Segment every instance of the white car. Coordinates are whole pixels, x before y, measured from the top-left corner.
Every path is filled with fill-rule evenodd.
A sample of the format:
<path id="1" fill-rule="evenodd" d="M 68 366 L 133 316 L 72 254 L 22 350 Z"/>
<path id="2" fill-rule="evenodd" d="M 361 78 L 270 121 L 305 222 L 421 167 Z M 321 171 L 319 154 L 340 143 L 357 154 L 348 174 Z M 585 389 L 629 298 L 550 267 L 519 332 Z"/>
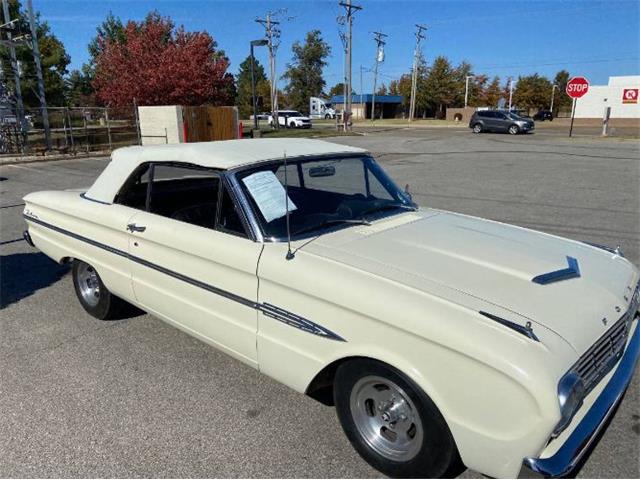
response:
<path id="1" fill-rule="evenodd" d="M 638 323 L 639 271 L 619 251 L 460 214 L 416 206 L 365 150 L 320 141 L 297 139 L 258 139 L 124 148 L 114 152 L 111 162 L 87 191 L 42 191 L 25 196 L 26 240 L 57 262 L 71 262 L 75 290 L 84 310 L 101 319 L 122 317 L 134 305 L 225 352 L 296 390 L 335 406 L 346 435 L 363 458 L 386 475 L 432 477 L 455 475 L 462 464 L 490 477 L 516 477 L 522 471 L 562 477 L 574 469 L 621 400 L 633 374 L 640 347 Z"/>
<path id="2" fill-rule="evenodd" d="M 283 127 L 288 128 L 311 128 L 312 126 L 311 119 L 308 117 L 297 111 L 291 110 L 279 110 L 277 114 L 278 118 L 278 124 Z M 274 119 L 271 114 L 268 119 L 269 125 L 273 127 L 275 124 Z"/>

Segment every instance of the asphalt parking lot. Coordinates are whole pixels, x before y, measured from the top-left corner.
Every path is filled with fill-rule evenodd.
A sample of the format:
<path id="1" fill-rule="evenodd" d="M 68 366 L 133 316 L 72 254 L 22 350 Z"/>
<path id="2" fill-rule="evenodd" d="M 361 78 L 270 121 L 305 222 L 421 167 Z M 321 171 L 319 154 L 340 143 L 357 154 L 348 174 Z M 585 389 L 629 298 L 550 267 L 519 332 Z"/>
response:
<path id="1" fill-rule="evenodd" d="M 76 300 L 69 272 L 22 242 L 22 195 L 35 190 L 88 187 L 108 160 L 100 158 L 0 166 L 0 277 L 1 283 L 0 328 L 0 477 L 381 477 L 357 456 L 344 436 L 333 409 L 298 394 L 147 314 L 115 322 L 100 322 L 87 315 Z M 567 139 L 553 133 L 515 136 L 493 134 L 473 135 L 465 128 L 392 129 L 367 129 L 365 136 L 339 137 L 337 142 L 368 148 L 400 185 L 408 184 L 415 200 L 420 204 L 486 217 L 572 238 L 620 246 L 633 262 L 640 262 L 640 144 L 636 141 L 581 138 Z M 638 372 L 613 421 L 577 475 L 588 478 L 638 478 L 640 474 L 640 376 Z M 476 472 L 467 471 L 462 477 L 480 477 Z"/>

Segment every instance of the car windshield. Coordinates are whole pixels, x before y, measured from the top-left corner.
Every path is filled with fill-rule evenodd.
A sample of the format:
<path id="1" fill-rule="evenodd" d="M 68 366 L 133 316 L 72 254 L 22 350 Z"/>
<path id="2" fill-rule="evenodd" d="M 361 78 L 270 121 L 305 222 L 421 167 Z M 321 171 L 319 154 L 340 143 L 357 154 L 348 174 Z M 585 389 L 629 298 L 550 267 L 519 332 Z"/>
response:
<path id="1" fill-rule="evenodd" d="M 291 235 L 295 238 L 318 235 L 330 229 L 357 224 L 366 224 L 382 215 L 392 215 L 417 208 L 408 195 L 397 186 L 370 156 L 354 157 L 288 160 L 286 170 L 283 162 L 271 163 L 239 172 L 236 176 L 255 213 L 265 237 L 281 240 L 287 237 L 286 213 L 288 209 Z M 288 196 L 285 194 L 285 174 Z"/>
<path id="2" fill-rule="evenodd" d="M 506 116 L 514 120 L 521 120 L 524 118 L 513 112 L 509 112 L 505 114 L 508 115 Z"/>

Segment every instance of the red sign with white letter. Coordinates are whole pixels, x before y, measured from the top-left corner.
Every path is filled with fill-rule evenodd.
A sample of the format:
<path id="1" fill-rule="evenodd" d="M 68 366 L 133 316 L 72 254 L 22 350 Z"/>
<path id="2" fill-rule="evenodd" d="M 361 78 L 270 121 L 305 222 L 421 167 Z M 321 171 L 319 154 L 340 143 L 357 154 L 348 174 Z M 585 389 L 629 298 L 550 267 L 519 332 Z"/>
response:
<path id="1" fill-rule="evenodd" d="M 639 89 L 624 89 L 623 92 L 622 99 L 622 103 L 625 104 L 634 104 L 638 103 Z"/>
<path id="2" fill-rule="evenodd" d="M 567 95 L 572 98 L 576 99 L 581 97 L 585 95 L 588 91 L 589 87 L 589 83 L 587 79 L 583 77 L 574 77 L 567 83 L 566 90 Z"/>

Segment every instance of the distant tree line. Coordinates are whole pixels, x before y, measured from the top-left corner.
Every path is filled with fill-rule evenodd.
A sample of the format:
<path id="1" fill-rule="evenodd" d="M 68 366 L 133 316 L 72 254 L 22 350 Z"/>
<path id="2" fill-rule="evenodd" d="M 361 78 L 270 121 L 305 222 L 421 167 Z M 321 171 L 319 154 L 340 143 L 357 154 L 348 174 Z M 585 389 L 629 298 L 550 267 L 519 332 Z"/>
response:
<path id="1" fill-rule="evenodd" d="M 241 62 L 236 76 L 229 72 L 229 59 L 208 32 L 187 32 L 156 11 L 151 11 L 143 21 L 124 21 L 110 13 L 97 28 L 95 36 L 88 45 L 89 59 L 79 70 L 67 71 L 70 59 L 63 44 L 51 31 L 47 23 L 37 16 L 38 43 L 41 52 L 47 102 L 52 106 L 93 106 L 130 107 L 135 99 L 139 105 L 179 104 L 188 105 L 237 105 L 241 116 L 248 117 L 252 112 L 251 67 L 250 56 Z M 506 102 L 509 95 L 509 84 L 496 76 L 491 78 L 474 70 L 471 64 L 463 62 L 455 66 L 444 56 L 436 57 L 430 65 L 421 55 L 418 61 L 416 111 L 418 116 L 444 116 L 446 108 L 464 106 L 465 79 L 470 74 L 468 105 L 475 107 L 496 107 Z M 308 111 L 309 97 L 341 95 L 345 92 L 341 82 L 328 89 L 323 74 L 331 49 L 319 30 L 308 31 L 302 42 L 296 41 L 292 46 L 291 57 L 280 80 L 283 86 L 279 93 L 279 107 Z M 568 108 L 571 102 L 564 92 L 570 73 L 562 70 L 551 80 L 537 74 L 518 77 L 514 84 L 513 105 L 525 109 L 548 108 L 554 83 L 558 86 L 554 103 L 554 111 Z M 31 50 L 26 46 L 16 49 L 21 68 L 21 85 L 26 107 L 39 107 L 35 70 Z M 406 112 L 410 100 L 412 71 L 408 71 L 377 90 L 376 94 L 402 95 Z M 256 92 L 260 111 L 271 110 L 269 80 L 261 63 L 255 59 Z M 15 90 L 8 48 L 0 45 L 0 58 L 4 72 L 3 80 L 9 92 Z M 19 0 L 10 0 L 11 18 L 18 18 L 21 30 L 28 31 L 27 17 Z"/>
<path id="2" fill-rule="evenodd" d="M 468 106 L 496 108 L 502 106 L 506 108 L 510 94 L 509 79 L 503 82 L 498 76 L 490 77 L 484 74 L 474 72 L 472 65 L 464 61 L 455 67 L 445 56 L 437 56 L 429 67 L 421 54 L 417 63 L 416 117 L 444 117 L 447 108 L 464 106 L 466 76 L 474 76 L 469 79 Z M 512 107 L 526 110 L 549 108 L 554 84 L 558 85 L 554 98 L 554 111 L 565 110 L 571 106 L 571 100 L 565 93 L 566 84 L 570 77 L 568 71 L 562 70 L 555 75 L 553 82 L 537 73 L 515 79 L 512 100 Z M 391 81 L 388 86 L 382 85 L 376 94 L 402 95 L 404 109 L 408 113 L 411 94 L 412 72 L 410 71 Z M 342 94 L 342 82 L 331 89 L 330 93 Z"/>

